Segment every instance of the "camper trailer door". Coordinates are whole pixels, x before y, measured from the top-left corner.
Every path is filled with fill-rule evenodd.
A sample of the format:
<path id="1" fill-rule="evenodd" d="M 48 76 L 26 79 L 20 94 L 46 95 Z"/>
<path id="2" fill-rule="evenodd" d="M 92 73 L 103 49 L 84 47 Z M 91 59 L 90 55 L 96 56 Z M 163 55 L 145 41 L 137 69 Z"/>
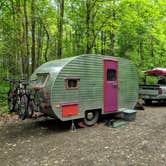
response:
<path id="1" fill-rule="evenodd" d="M 104 112 L 106 113 L 110 112 L 114 112 L 118 110 L 118 61 L 110 59 L 104 59 Z"/>

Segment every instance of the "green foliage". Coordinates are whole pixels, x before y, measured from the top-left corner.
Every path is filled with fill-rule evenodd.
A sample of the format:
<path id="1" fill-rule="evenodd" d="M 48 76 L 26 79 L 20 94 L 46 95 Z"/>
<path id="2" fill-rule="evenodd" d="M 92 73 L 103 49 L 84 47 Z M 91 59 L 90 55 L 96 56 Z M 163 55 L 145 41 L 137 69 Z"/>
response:
<path id="1" fill-rule="evenodd" d="M 8 112 L 7 101 L 7 94 L 9 87 L 8 85 L 2 82 L 0 82 L 0 114 L 7 113 Z"/>
<path id="2" fill-rule="evenodd" d="M 62 46 L 62 58 L 83 54 L 88 52 L 98 54 L 104 54 L 124 57 L 132 60 L 135 65 L 137 66 L 140 79 L 143 78 L 143 71 L 155 67 L 166 67 L 166 19 L 165 15 L 166 11 L 166 4 L 165 0 L 151 1 L 153 0 L 113 0 L 109 1 L 105 0 L 65 0 L 64 7 L 63 27 Z M 59 37 L 58 24 L 60 8 L 59 7 L 62 0 L 26 0 L 26 4 L 28 27 L 28 36 L 30 56 L 29 58 L 30 64 L 29 71 L 25 71 L 31 74 L 32 59 L 34 58 L 36 63 L 36 67 L 48 60 L 52 60 L 58 57 L 57 53 Z M 27 62 L 26 55 L 25 23 L 24 10 L 24 1 L 20 0 L 12 0 L 10 1 L 2 1 L 0 11 L 0 67 L 1 77 L 20 77 L 24 74 L 23 71 L 24 67 Z M 32 54 L 32 20 L 35 20 L 35 58 Z M 31 4 L 34 1 L 34 11 L 32 12 Z"/>
<path id="3" fill-rule="evenodd" d="M 155 67 L 166 67 L 166 62 L 165 64 L 166 57 L 164 52 L 166 45 L 166 36 L 165 32 L 166 26 L 165 21 L 166 23 L 165 17 L 163 12 L 166 10 L 164 1 L 156 1 L 136 0 L 125 0 L 120 4 L 123 9 L 121 12 L 121 17 L 119 29 L 117 36 L 117 40 L 118 46 L 117 53 L 130 59 L 137 65 L 140 77 L 142 77 L 141 71 L 145 71 L 146 70 Z"/>
<path id="4" fill-rule="evenodd" d="M 159 78 L 155 76 L 147 76 L 146 79 L 146 83 L 150 85 L 154 84 L 155 85 L 156 85 Z"/>

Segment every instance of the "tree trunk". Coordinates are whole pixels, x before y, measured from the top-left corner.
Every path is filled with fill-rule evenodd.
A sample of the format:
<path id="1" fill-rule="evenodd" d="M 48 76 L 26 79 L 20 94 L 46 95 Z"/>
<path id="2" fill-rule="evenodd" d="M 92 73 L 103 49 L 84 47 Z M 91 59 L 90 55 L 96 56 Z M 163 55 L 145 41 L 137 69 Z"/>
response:
<path id="1" fill-rule="evenodd" d="M 15 8 L 15 4 L 13 0 L 11 0 L 12 15 L 13 25 L 14 26 L 12 36 L 11 35 L 12 41 L 11 45 L 12 51 L 11 57 L 9 57 L 9 61 L 10 67 L 9 69 L 10 73 L 14 73 L 13 74 L 17 72 L 18 71 L 18 67 L 17 62 L 18 64 L 17 57 L 17 44 L 15 39 L 16 33 L 16 19 L 15 15 L 16 17 L 15 12 L 16 14 Z"/>
<path id="2" fill-rule="evenodd" d="M 150 51 L 151 57 L 154 57 L 154 50 L 153 37 L 151 37 L 150 40 Z"/>
<path id="3" fill-rule="evenodd" d="M 21 7 L 21 3 L 20 0 L 17 0 L 16 3 L 16 16 L 17 24 L 16 37 L 15 35 L 18 44 L 17 45 L 17 58 L 18 66 L 19 68 L 21 63 L 21 67 L 20 71 L 22 78 L 24 75 L 24 63 L 23 61 L 25 52 L 24 54 L 23 50 L 25 50 L 24 44 L 25 46 L 24 32 L 23 34 L 24 27 L 22 17 L 23 12 Z"/>
<path id="4" fill-rule="evenodd" d="M 31 50 L 32 54 L 31 52 L 32 56 L 31 55 L 32 58 L 32 73 L 33 73 L 36 67 L 36 63 L 35 48 L 35 28 L 36 24 L 35 19 L 35 0 L 32 0 L 31 3 L 31 19 L 32 33 L 32 46 Z"/>
<path id="5" fill-rule="evenodd" d="M 99 32 L 100 32 L 100 30 L 103 26 L 103 25 L 99 27 L 99 29 L 97 30 L 93 27 L 95 26 L 90 26 L 95 24 L 95 20 L 97 11 L 95 8 L 95 3 L 96 5 L 97 0 L 86 0 L 86 52 L 87 54 L 91 53 L 94 46 L 96 46 L 96 41 L 95 41 Z"/>
<path id="6" fill-rule="evenodd" d="M 25 75 L 25 65 L 24 67 L 25 60 L 25 56 L 26 52 L 25 49 L 26 51 L 25 42 L 25 31 L 24 33 L 25 29 L 25 26 L 23 21 L 22 23 L 22 38 L 21 43 L 22 45 L 20 53 L 21 53 L 21 57 L 22 69 L 22 77 L 26 76 Z"/>
<path id="7" fill-rule="evenodd" d="M 64 0 L 59 0 L 59 4 L 58 7 L 59 5 L 58 14 L 59 17 L 58 22 L 58 36 L 57 51 L 57 58 L 60 59 L 62 58 L 62 40 L 63 36 L 62 38 L 63 30 L 63 23 L 64 9 Z"/>
<path id="8" fill-rule="evenodd" d="M 36 66 L 37 66 L 41 65 L 39 63 L 40 57 L 42 57 L 42 29 L 43 25 L 42 27 L 42 21 L 40 20 L 39 19 L 38 30 L 37 37 L 38 35 L 37 42 L 37 55 L 36 62 Z"/>
<path id="9" fill-rule="evenodd" d="M 86 44 L 86 52 L 88 55 L 91 51 L 90 40 L 90 19 L 91 9 L 90 4 L 91 6 L 90 0 L 86 0 L 86 41 L 87 39 Z"/>
<path id="10" fill-rule="evenodd" d="M 138 54 L 140 58 L 140 65 L 144 66 L 144 60 L 143 47 L 143 42 L 141 36 L 138 36 L 138 40 L 139 44 L 138 47 L 139 45 L 138 50 Z"/>
<path id="11" fill-rule="evenodd" d="M 29 53 L 30 55 L 29 47 L 28 32 L 28 24 L 27 9 L 27 5 L 26 4 L 27 0 L 24 0 L 24 16 L 25 30 L 25 37 L 26 49 L 26 53 L 24 65 L 24 75 L 25 77 L 29 77 Z"/>
<path id="12" fill-rule="evenodd" d="M 114 56 L 115 55 L 114 46 L 115 40 L 115 36 L 111 31 L 110 34 L 110 39 L 111 43 L 110 44 L 111 56 Z"/>
<path id="13" fill-rule="evenodd" d="M 115 56 L 115 52 L 114 48 L 115 44 L 115 31 L 114 33 L 115 27 L 114 22 L 116 22 L 116 12 L 114 7 L 112 10 L 112 16 L 113 24 L 111 25 L 112 27 L 112 29 L 110 33 L 110 50 L 111 56 Z M 113 4 L 115 7 L 115 0 L 113 0 Z"/>
<path id="14" fill-rule="evenodd" d="M 45 62 L 49 61 L 48 60 L 47 54 L 49 46 L 49 41 L 50 37 L 48 32 L 45 26 L 43 27 L 47 37 L 47 40 L 46 47 L 44 55 Z"/>
<path id="15" fill-rule="evenodd" d="M 104 31 L 101 31 L 101 53 L 103 56 L 105 52 L 104 47 Z"/>

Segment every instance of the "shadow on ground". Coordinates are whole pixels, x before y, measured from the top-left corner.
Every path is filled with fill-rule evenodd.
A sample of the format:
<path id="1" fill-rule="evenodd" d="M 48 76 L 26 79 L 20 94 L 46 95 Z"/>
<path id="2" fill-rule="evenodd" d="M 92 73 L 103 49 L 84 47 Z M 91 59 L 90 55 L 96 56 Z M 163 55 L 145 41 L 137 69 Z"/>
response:
<path id="1" fill-rule="evenodd" d="M 153 101 L 151 104 L 147 104 L 145 105 L 144 103 L 144 106 L 147 106 L 150 107 L 148 106 L 153 107 L 166 107 L 166 102 L 161 102 L 161 103 Z"/>
<path id="2" fill-rule="evenodd" d="M 27 138 L 33 136 L 31 135 L 40 136 L 54 134 L 63 133 L 67 132 L 72 131 L 72 121 L 67 121 L 63 122 L 59 120 L 51 119 L 52 118 L 39 117 L 41 118 L 33 119 L 29 119 L 23 120 L 25 121 L 20 120 L 16 123 L 12 123 L 1 128 L 1 130 L 4 134 L 3 135 L 0 139 L 7 139 L 5 140 L 12 139 L 16 139 L 20 137 L 22 137 Z M 115 115 L 106 115 L 108 116 L 103 116 L 99 118 L 98 124 L 106 124 L 104 123 L 111 119 L 116 118 Z M 78 121 L 74 121 L 75 123 L 76 130 L 85 129 L 78 126 Z"/>
<path id="3" fill-rule="evenodd" d="M 44 136 L 48 135 L 52 133 L 56 134 L 65 132 L 70 131 L 71 126 L 71 122 L 62 122 L 58 120 L 41 118 L 40 119 L 34 120 L 30 119 L 23 121 L 20 120 L 18 123 L 5 126 L 1 128 L 1 131 L 3 134 L 0 139 L 4 140 L 12 140 L 13 138 L 13 141 L 16 140 L 21 137 L 28 139 L 30 137 L 34 135 L 37 137 Z"/>

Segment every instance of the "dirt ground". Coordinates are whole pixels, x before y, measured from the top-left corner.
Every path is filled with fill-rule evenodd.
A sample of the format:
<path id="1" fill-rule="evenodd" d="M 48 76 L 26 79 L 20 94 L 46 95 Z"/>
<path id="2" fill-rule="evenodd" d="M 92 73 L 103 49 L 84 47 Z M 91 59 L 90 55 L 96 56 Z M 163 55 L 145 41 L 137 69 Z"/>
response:
<path id="1" fill-rule="evenodd" d="M 153 105 L 155 106 L 145 107 L 145 111 L 138 110 L 136 120 L 128 125 L 117 128 L 106 127 L 104 121 L 102 120 L 95 126 L 87 128 L 77 128 L 76 132 L 72 132 L 70 129 L 70 123 L 62 123 L 54 120 L 42 118 L 35 120 L 34 119 L 22 121 L 16 118 L 9 123 L 7 122 L 3 124 L 1 121 L 0 134 L 0 166 L 39 166 L 37 165 L 46 166 L 87 166 L 153 166 L 166 166 L 166 106 L 161 106 Z"/>

